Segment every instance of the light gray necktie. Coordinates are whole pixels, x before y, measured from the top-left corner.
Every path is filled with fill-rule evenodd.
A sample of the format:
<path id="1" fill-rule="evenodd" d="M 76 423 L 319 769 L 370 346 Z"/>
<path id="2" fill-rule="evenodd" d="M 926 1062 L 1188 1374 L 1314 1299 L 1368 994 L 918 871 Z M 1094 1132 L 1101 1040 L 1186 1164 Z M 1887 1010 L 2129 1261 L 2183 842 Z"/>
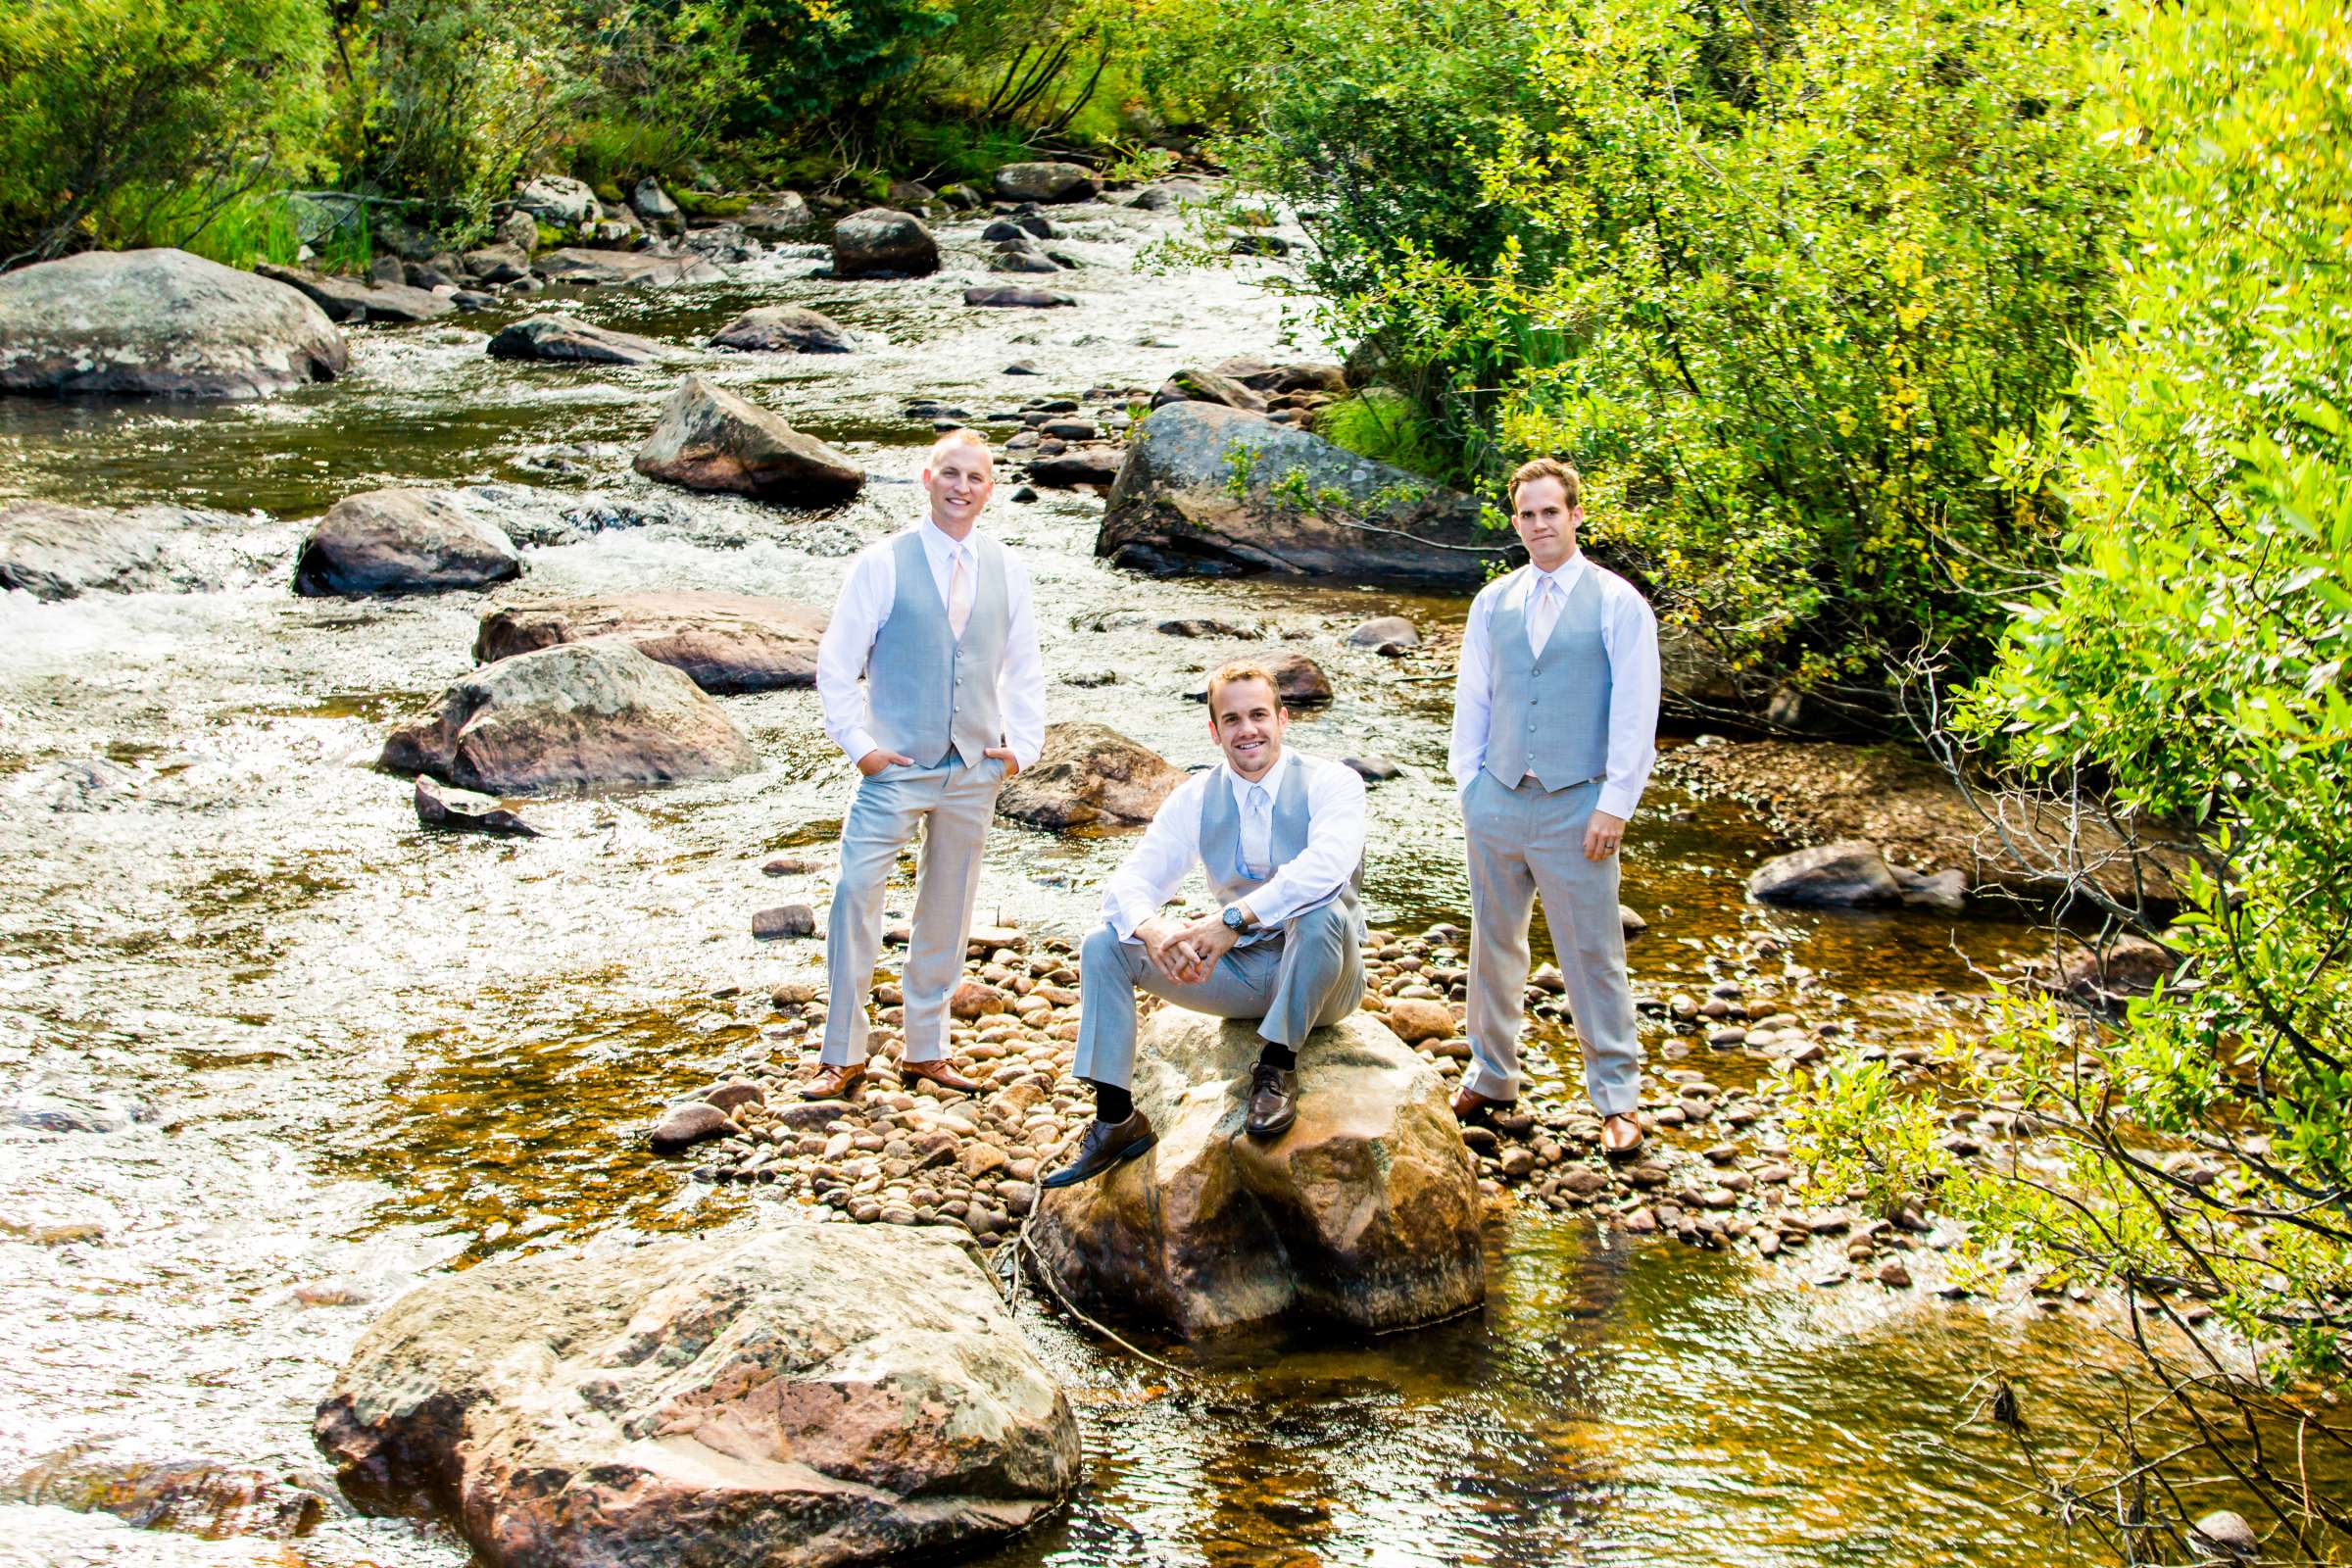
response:
<path id="1" fill-rule="evenodd" d="M 1268 795 L 1263 785 L 1252 783 L 1247 799 L 1242 828 L 1241 845 L 1244 872 L 1254 879 L 1263 880 L 1271 875 L 1270 857 L 1270 820 Z"/>
<path id="2" fill-rule="evenodd" d="M 1540 655 L 1553 630 L 1564 605 L 1564 596 L 1555 578 L 1544 575 L 1539 577 L 1539 594 L 1528 618 L 1531 655 Z"/>

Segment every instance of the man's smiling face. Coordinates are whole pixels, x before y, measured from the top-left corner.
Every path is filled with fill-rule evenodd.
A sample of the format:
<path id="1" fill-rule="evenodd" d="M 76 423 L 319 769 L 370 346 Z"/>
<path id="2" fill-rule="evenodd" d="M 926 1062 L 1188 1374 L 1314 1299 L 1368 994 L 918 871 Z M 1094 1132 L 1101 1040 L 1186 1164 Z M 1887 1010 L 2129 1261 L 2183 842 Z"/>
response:
<path id="1" fill-rule="evenodd" d="M 1210 693 L 1210 732 L 1235 773 L 1250 781 L 1259 778 L 1278 761 L 1290 718 L 1269 682 L 1253 677 L 1227 681 Z"/>
<path id="2" fill-rule="evenodd" d="M 986 450 L 968 443 L 944 444 L 935 448 L 920 479 L 931 503 L 933 519 L 948 533 L 958 538 L 969 531 L 985 508 L 995 488 L 993 462 Z"/>

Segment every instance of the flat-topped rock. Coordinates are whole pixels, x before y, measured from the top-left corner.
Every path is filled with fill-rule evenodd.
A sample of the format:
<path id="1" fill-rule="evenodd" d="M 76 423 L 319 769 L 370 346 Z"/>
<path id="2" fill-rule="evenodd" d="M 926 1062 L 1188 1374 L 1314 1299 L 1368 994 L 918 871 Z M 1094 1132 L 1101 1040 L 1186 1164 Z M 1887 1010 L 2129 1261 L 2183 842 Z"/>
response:
<path id="1" fill-rule="evenodd" d="M 696 490 L 732 492 L 788 504 L 821 506 L 849 499 L 864 485 L 863 469 L 817 438 L 796 431 L 787 420 L 698 374 L 688 376 L 662 410 L 660 419 L 634 460 L 636 470 L 653 478 Z"/>
<path id="2" fill-rule="evenodd" d="M 995 190 L 1002 199 L 1014 202 L 1062 203 L 1090 200 L 1100 195 L 1100 182 L 1093 171 L 1083 166 L 1057 160 L 1008 164 L 999 169 L 994 177 Z"/>
<path id="3" fill-rule="evenodd" d="M 286 285 L 169 248 L 125 252 L 88 252 L 0 274 L 0 393 L 245 398 L 277 393 L 339 375 L 348 364 L 348 345 L 317 303 Z"/>
<path id="4" fill-rule="evenodd" d="M 760 758 L 723 709 L 682 672 L 656 662 L 623 642 L 607 639 L 551 647 L 490 663 L 452 683 L 433 711 L 397 727 L 386 740 L 377 766 L 401 774 L 425 773 L 465 789 L 495 795 L 525 795 L 728 778 L 759 769 Z"/>
<path id="5" fill-rule="evenodd" d="M 1155 409 L 1129 444 L 1096 542 L 1096 555 L 1154 575 L 1237 575 L 1258 573 L 1396 582 L 1469 592 L 1485 583 L 1489 563 L 1512 559 L 1510 538 L 1481 527 L 1479 503 L 1399 468 L 1363 459 L 1312 434 L 1220 404 L 1183 400 Z"/>
<path id="6" fill-rule="evenodd" d="M 141 518 L 52 502 L 27 500 L 0 504 L 0 590 L 24 591 L 42 601 L 58 601 L 96 591 L 130 592 L 171 585 L 172 578 L 164 533 Z"/>
<path id="7" fill-rule="evenodd" d="M 965 1247 L 934 1230 L 782 1222 L 707 1236 L 500 1257 L 429 1281 L 396 1302 L 363 1337 L 318 1411 L 313 1431 L 348 1494 L 367 1508 L 397 1513 L 431 1498 L 491 1568 L 674 1568 L 686 1564 L 813 1568 L 958 1558 L 1033 1523 L 1066 1499 L 1078 1478 L 1081 1443 L 1072 1410 Z"/>
<path id="8" fill-rule="evenodd" d="M 486 586 L 520 575 L 523 566 L 517 550 L 503 531 L 445 492 L 399 487 L 362 493 L 339 501 L 313 526 L 297 557 L 294 591 L 306 597 L 348 597 L 434 593 Z"/>
<path id="9" fill-rule="evenodd" d="M 257 274 L 292 286 L 313 300 L 334 322 L 354 322 L 415 323 L 431 320 L 453 313 L 457 307 L 451 299 L 402 282 L 388 282 L 327 275 L 309 270 L 264 263 L 255 269 Z"/>
<path id="10" fill-rule="evenodd" d="M 553 283 L 586 286 L 656 286 L 722 281 L 726 273 L 710 260 L 691 252 L 676 255 L 569 248 L 543 253 L 533 264 L 538 273 Z"/>
<path id="11" fill-rule="evenodd" d="M 564 315 L 545 312 L 509 324 L 490 337 L 485 351 L 489 357 L 502 360 L 585 364 L 645 365 L 658 363 L 669 355 L 666 346 L 649 338 L 595 325 Z"/>
<path id="12" fill-rule="evenodd" d="M 817 647 L 828 617 L 823 610 L 781 598 L 690 590 L 673 590 L 528 601 L 496 607 L 482 615 L 474 648 L 476 662 L 487 663 L 549 647 L 608 637 L 623 641 L 657 662 L 684 672 L 708 693 L 733 693 L 813 685 Z"/>
<path id="13" fill-rule="evenodd" d="M 999 815 L 1055 831 L 1081 827 L 1147 824 L 1186 775 L 1159 755 L 1102 724 L 1089 721 L 1068 721 L 1049 725 L 1040 759 L 1003 786 L 996 801 Z"/>
<path id="14" fill-rule="evenodd" d="M 1440 1075 L 1376 1018 L 1360 1012 L 1310 1037 L 1300 1054 L 1298 1120 L 1282 1138 L 1261 1146 L 1243 1133 L 1250 1068 L 1261 1045 L 1252 1022 L 1227 1023 L 1169 1006 L 1143 1025 L 1133 1096 L 1159 1135 L 1153 1150 L 1091 1181 L 1044 1192 L 1033 1233 L 1043 1267 L 1085 1309 L 1161 1326 L 1188 1337 L 1294 1315 L 1321 1318 L 1363 1329 L 1390 1330 L 1448 1317 L 1484 1299 L 1482 1209 L 1475 1170 Z"/>
<path id="15" fill-rule="evenodd" d="M 709 346 L 747 352 L 780 352 L 817 354 L 851 353 L 855 345 L 848 331 L 831 318 L 809 308 L 776 305 L 746 311 L 709 339 Z"/>

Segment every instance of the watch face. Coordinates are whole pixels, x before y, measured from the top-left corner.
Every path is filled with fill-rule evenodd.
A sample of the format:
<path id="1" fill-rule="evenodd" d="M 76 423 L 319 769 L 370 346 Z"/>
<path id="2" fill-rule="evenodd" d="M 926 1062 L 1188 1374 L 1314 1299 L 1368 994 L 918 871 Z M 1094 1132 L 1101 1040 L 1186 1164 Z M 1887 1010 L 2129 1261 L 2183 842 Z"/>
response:
<path id="1" fill-rule="evenodd" d="M 1223 922 L 1230 928 L 1238 931 L 1243 928 L 1243 920 L 1239 908 L 1229 908 L 1223 912 Z"/>

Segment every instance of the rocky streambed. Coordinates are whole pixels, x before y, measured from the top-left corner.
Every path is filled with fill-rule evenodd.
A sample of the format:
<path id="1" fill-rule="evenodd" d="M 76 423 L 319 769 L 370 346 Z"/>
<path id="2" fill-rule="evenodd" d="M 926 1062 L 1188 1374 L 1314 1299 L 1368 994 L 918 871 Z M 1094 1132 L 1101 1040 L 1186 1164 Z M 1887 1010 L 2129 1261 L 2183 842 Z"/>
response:
<path id="1" fill-rule="evenodd" d="M 1067 1075 L 1075 950 L 1139 800 L 1210 756 L 1196 700 L 1204 669 L 1236 650 L 1304 658 L 1329 696 L 1302 710 L 1292 744 L 1363 761 L 1374 784 L 1369 1014 L 1436 1083 L 1456 1072 L 1465 894 L 1446 749 L 1447 647 L 1466 600 L 1342 581 L 1144 574 L 1246 568 L 1216 499 L 1154 489 L 1143 531 L 1102 551 L 1106 450 L 1179 370 L 1240 407 L 1327 394 L 1215 371 L 1334 360 L 1260 285 L 1278 257 L 1170 273 L 1131 266 L 1183 213 L 1120 198 L 1054 207 L 1046 237 L 1007 210 L 937 221 L 935 273 L 851 279 L 821 235 L 699 252 L 668 280 L 545 281 L 401 323 L 345 317 L 334 378 L 233 403 L 0 400 L 0 502 L 39 503 L 24 530 L 106 550 L 43 557 L 0 598 L 0 825 L 13 884 L 0 909 L 0 1556 L 24 1561 L 459 1565 L 469 1550 L 435 1517 L 356 1514 L 325 1472 L 312 1417 L 348 1360 L 408 1292 L 552 1255 L 704 1238 L 719 1252 L 789 1214 L 871 1249 L 976 1244 L 1005 1280 L 1034 1185 L 1084 1108 Z M 1775 1094 L 1782 1064 L 1878 1053 L 1911 1073 L 2031 934 L 1976 906 L 1806 910 L 1750 905 L 1743 881 L 1786 843 L 1729 796 L 1665 780 L 1628 844 L 1652 1155 L 1622 1169 L 1596 1159 L 1557 1002 L 1538 975 L 1533 1084 L 1522 1114 L 1471 1139 L 1484 1305 L 1401 1336 L 1292 1316 L 1189 1342 L 1129 1326 L 1175 1375 L 1075 1326 L 1031 1284 L 1002 1311 L 1067 1400 L 1084 1450 L 1073 1493 L 988 1563 L 1547 1563 L 1709 1557 L 1742 1563 L 2077 1561 L 2089 1549 L 2021 1505 L 2004 1439 L 1965 1420 L 1985 1368 L 2009 1370 L 2052 1448 L 2086 1447 L 2126 1356 L 2064 1296 L 1940 1298 L 1937 1220 L 1794 1197 Z M 973 422 L 1087 488 L 1006 484 L 990 524 L 1029 560 L 1046 620 L 1052 717 L 1116 732 L 1159 756 L 1085 801 L 1044 789 L 993 835 L 956 1047 L 987 1093 L 964 1102 L 879 1083 L 857 1104 L 805 1106 L 791 1097 L 820 1009 L 818 945 L 763 911 L 820 906 L 849 782 L 796 671 L 809 628 L 744 604 L 829 605 L 850 553 L 911 515 L 920 454 L 941 421 Z M 392 736 L 486 670 L 625 624 L 641 662 L 688 672 L 680 710 L 722 717 L 730 766 L 662 787 L 492 801 L 535 837 L 428 826 L 414 779 L 377 768 Z M 688 373 L 775 414 L 860 471 L 858 495 L 815 507 L 675 487 L 636 464 Z M 459 499 L 482 585 L 394 598 L 297 595 L 297 562 L 337 503 L 417 487 Z M 847 353 L 711 348 L 714 335 L 803 331 L 815 311 L 852 340 Z M 968 303 L 1045 250 L 1058 306 Z M 672 1154 L 648 1138 L 675 1105 L 702 1102 L 703 1137 Z M 493 354 L 499 336 L 551 313 L 577 324 L 518 334 L 572 358 Z M 1229 415 L 1187 411 L 1157 426 L 1174 451 Z M 1994 1115 L 1946 1135 L 1992 1153 L 2013 1132 Z M 1053 1500 L 1068 1482 L 1055 1457 L 1013 1491 Z M 723 597 L 736 631 L 713 645 L 707 612 Z M 868 1004 L 891 1029 L 889 965 Z"/>

